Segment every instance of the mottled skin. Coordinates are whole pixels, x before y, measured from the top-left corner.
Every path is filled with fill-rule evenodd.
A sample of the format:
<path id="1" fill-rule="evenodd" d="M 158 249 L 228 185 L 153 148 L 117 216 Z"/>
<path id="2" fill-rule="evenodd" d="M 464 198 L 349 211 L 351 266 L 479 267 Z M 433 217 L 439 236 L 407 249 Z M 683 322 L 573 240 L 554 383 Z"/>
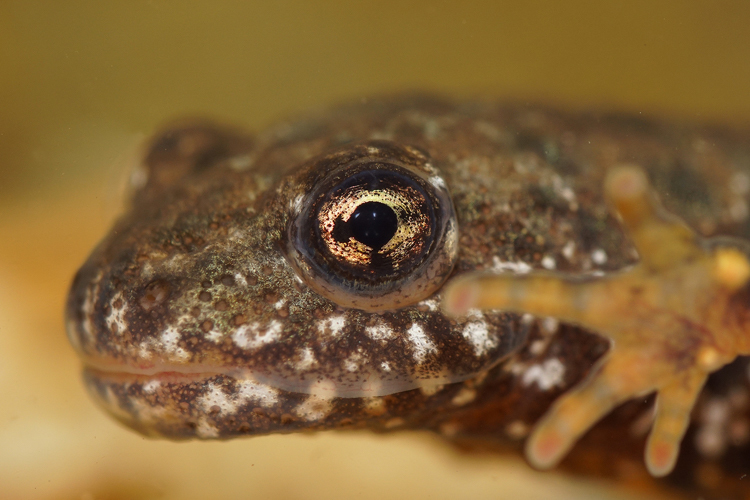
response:
<path id="1" fill-rule="evenodd" d="M 297 276 L 285 249 L 296 198 L 310 191 L 317 171 L 350 154 L 382 158 L 414 156 L 445 181 L 453 197 L 459 230 L 459 253 L 453 277 L 476 271 L 553 270 L 570 274 L 614 272 L 637 263 L 638 254 L 604 198 L 602 187 L 606 172 L 623 161 L 643 166 L 666 207 L 702 234 L 750 237 L 747 197 L 750 186 L 750 135 L 700 127 L 685 127 L 622 116 L 563 113 L 544 108 L 475 102 L 456 103 L 418 96 L 404 96 L 345 107 L 277 127 L 254 137 L 205 123 L 177 124 L 153 140 L 134 179 L 132 206 L 75 277 L 68 304 L 68 335 L 86 364 L 85 379 L 95 399 L 124 423 L 145 434 L 173 438 L 228 438 L 240 435 L 349 427 L 376 429 L 432 429 L 472 449 L 516 449 L 556 398 L 585 378 L 609 347 L 608 341 L 592 332 L 550 319 L 493 311 L 452 319 L 441 312 L 442 288 L 427 300 L 399 309 L 371 313 L 341 306 L 315 293 Z M 632 486 L 680 487 L 693 494 L 742 497 L 750 493 L 741 478 L 750 468 L 750 409 L 746 358 L 741 358 L 711 376 L 699 399 L 675 472 L 657 483 L 643 468 L 641 456 L 652 410 L 652 398 L 631 401 L 613 412 L 577 443 L 563 465 L 578 471 L 618 477 Z"/>

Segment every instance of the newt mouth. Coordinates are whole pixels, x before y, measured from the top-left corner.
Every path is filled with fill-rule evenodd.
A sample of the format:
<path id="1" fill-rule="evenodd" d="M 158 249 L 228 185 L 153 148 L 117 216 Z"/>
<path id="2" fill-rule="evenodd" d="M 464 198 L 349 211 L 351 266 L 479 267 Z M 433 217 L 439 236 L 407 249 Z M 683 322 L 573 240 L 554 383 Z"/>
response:
<path id="1" fill-rule="evenodd" d="M 319 370 L 300 371 L 291 366 L 274 366 L 267 371 L 240 365 L 236 366 L 222 366 L 205 363 L 192 363 L 178 364 L 163 360 L 138 364 L 125 362 L 114 357 L 83 355 L 82 359 L 89 377 L 116 383 L 165 382 L 191 384 L 204 382 L 215 377 L 228 377 L 239 380 L 248 381 L 278 390 L 326 399 L 340 398 L 351 399 L 383 396 L 410 391 L 416 389 L 431 393 L 446 385 L 457 383 L 478 376 L 479 372 L 453 373 L 446 371 L 433 373 L 428 377 L 420 378 L 393 371 L 387 376 L 366 365 L 360 366 L 357 371 L 333 371 L 324 367 Z"/>
<path id="2" fill-rule="evenodd" d="M 131 364 L 109 357 L 101 357 L 83 356 L 82 359 L 85 369 L 100 376 L 109 378 L 113 377 L 134 378 L 144 377 L 149 378 L 161 378 L 169 376 L 193 378 L 199 378 L 203 376 L 228 375 L 239 373 L 249 374 L 249 370 L 240 368 L 232 369 L 215 365 L 203 364 L 173 364 L 166 362 Z"/>
<path id="3" fill-rule="evenodd" d="M 101 369 L 97 367 L 87 366 L 84 369 L 88 376 L 114 383 L 143 383 L 156 381 L 166 383 L 193 383 L 202 380 L 206 380 L 213 377 L 226 375 L 228 374 L 217 371 L 191 371 L 169 370 L 124 370 Z"/>

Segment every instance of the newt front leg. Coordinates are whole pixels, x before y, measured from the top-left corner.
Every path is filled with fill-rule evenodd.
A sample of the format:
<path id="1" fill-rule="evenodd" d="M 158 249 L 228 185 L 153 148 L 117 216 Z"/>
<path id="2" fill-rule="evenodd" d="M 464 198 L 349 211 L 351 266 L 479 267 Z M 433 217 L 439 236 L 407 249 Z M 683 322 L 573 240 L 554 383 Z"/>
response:
<path id="1" fill-rule="evenodd" d="M 531 464 L 542 469 L 554 467 L 585 432 L 621 402 L 656 391 L 657 395 L 655 420 L 646 446 L 645 463 L 652 476 L 664 476 L 672 471 L 696 400 L 709 374 L 732 361 L 739 355 L 750 353 L 749 289 L 750 265 L 745 242 L 738 240 L 703 240 L 682 222 L 664 212 L 652 194 L 645 173 L 637 167 L 623 166 L 611 171 L 605 183 L 606 196 L 618 213 L 640 255 L 640 262 L 630 269 L 604 277 L 571 277 L 542 273 L 523 275 L 473 275 L 458 279 L 448 287 L 443 306 L 450 314 L 461 314 L 472 308 L 510 310 L 555 317 L 590 329 L 611 339 L 611 347 L 589 377 L 571 391 L 561 396 L 537 425 L 526 444 L 526 455 Z"/>

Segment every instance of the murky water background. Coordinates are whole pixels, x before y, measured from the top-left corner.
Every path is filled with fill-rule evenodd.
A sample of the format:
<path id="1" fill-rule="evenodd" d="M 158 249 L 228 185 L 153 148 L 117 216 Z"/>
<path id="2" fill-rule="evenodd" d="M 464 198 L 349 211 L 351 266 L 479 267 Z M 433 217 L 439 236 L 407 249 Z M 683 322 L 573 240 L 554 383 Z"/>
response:
<path id="1" fill-rule="evenodd" d="M 174 443 L 146 440 L 124 429 L 97 410 L 82 391 L 77 360 L 64 337 L 61 308 L 71 275 L 108 227 L 120 206 L 122 173 L 133 160 L 138 143 L 162 122 L 175 116 L 208 115 L 255 129 L 294 113 L 334 102 L 403 89 L 424 89 L 458 95 L 481 95 L 553 102 L 566 107 L 603 107 L 695 120 L 750 123 L 750 2 L 688 2 L 473 2 L 248 2 L 54 2 L 1 2 L 0 7 L 0 499 L 261 498 L 583 498 L 624 498 L 622 491 L 551 474 L 534 474 L 519 459 L 461 456 L 431 435 L 408 434 L 381 436 L 355 432 L 266 437 L 222 443 Z"/>

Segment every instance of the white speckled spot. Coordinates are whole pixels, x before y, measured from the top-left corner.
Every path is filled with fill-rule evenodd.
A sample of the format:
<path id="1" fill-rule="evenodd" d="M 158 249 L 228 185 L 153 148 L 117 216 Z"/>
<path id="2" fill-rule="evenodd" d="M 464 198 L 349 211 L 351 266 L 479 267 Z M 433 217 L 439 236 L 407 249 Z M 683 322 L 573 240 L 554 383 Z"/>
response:
<path id="1" fill-rule="evenodd" d="M 381 363 L 381 369 L 385 372 L 389 372 L 391 371 L 390 364 L 386 361 L 385 361 Z"/>
<path id="2" fill-rule="evenodd" d="M 598 265 L 602 265 L 606 263 L 608 259 L 606 252 L 602 249 L 594 249 L 591 254 L 591 258 L 594 263 Z"/>
<path id="3" fill-rule="evenodd" d="M 273 342 L 279 339 L 283 326 L 278 320 L 272 320 L 265 328 L 261 328 L 257 322 L 247 325 L 240 326 L 232 335 L 232 339 L 237 346 L 244 349 L 254 349 L 266 344 Z"/>
<path id="4" fill-rule="evenodd" d="M 181 334 L 174 327 L 170 326 L 164 331 L 160 337 L 161 344 L 165 350 L 171 351 L 175 349 L 180 338 Z"/>
<path id="5" fill-rule="evenodd" d="M 223 339 L 224 337 L 223 333 L 218 330 L 214 328 L 213 327 L 210 331 L 205 334 L 205 338 L 213 342 L 217 343 Z"/>
<path id="6" fill-rule="evenodd" d="M 131 396 L 128 401 L 130 408 L 126 409 L 120 409 L 116 414 L 128 414 L 130 410 L 137 416 L 137 420 L 147 424 L 153 423 L 162 422 L 167 418 L 168 410 L 161 405 L 154 405 L 145 399 Z"/>
<path id="7" fill-rule="evenodd" d="M 156 391 L 161 385 L 161 381 L 157 380 L 149 380 L 148 382 L 144 383 L 142 387 L 142 391 L 146 393 L 152 393 Z"/>
<path id="8" fill-rule="evenodd" d="M 443 389 L 445 385 L 439 384 L 435 384 L 430 381 L 426 381 L 421 385 L 419 386 L 419 390 L 424 396 L 429 397 L 433 396 Z"/>
<path id="9" fill-rule="evenodd" d="M 141 269 L 141 275 L 144 279 L 149 280 L 153 277 L 154 272 L 153 265 L 151 261 L 146 261 L 142 264 Z"/>
<path id="10" fill-rule="evenodd" d="M 242 287 L 246 287 L 247 286 L 247 282 L 245 276 L 240 273 L 236 273 L 234 276 L 235 283 Z"/>
<path id="11" fill-rule="evenodd" d="M 299 351 L 298 356 L 299 361 L 296 362 L 295 368 L 299 371 L 303 371 L 308 370 L 318 364 L 313 351 L 310 347 L 305 347 Z"/>
<path id="12" fill-rule="evenodd" d="M 536 364 L 531 366 L 523 373 L 522 382 L 526 387 L 535 383 L 541 390 L 546 391 L 554 387 L 562 385 L 564 381 L 565 367 L 559 359 L 555 358 L 547 360 L 540 364 Z"/>
<path id="13" fill-rule="evenodd" d="M 395 417 L 391 419 L 387 421 L 386 421 L 384 425 L 386 429 L 392 429 L 403 426 L 405 424 L 405 420 L 403 418 L 399 417 Z"/>
<path id="14" fill-rule="evenodd" d="M 541 355 L 547 347 L 548 342 L 540 339 L 532 342 L 529 347 L 529 351 L 532 355 L 537 356 Z"/>
<path id="15" fill-rule="evenodd" d="M 324 334 L 328 332 L 333 336 L 338 336 L 343 329 L 346 325 L 346 319 L 344 315 L 336 316 L 324 319 L 318 322 L 318 329 L 321 334 Z"/>
<path id="16" fill-rule="evenodd" d="M 541 325 L 544 332 L 548 334 L 552 334 L 556 333 L 559 327 L 559 319 L 552 317 L 547 317 L 542 320 Z"/>
<path id="17" fill-rule="evenodd" d="M 219 431 L 214 425 L 210 424 L 206 418 L 201 418 L 198 422 L 196 429 L 196 435 L 204 439 L 215 438 L 219 437 Z"/>
<path id="18" fill-rule="evenodd" d="M 574 241 L 570 239 L 564 246 L 561 251 L 562 254 L 566 259 L 571 260 L 573 257 L 575 253 L 576 245 Z"/>
<path id="19" fill-rule="evenodd" d="M 368 327 L 365 328 L 365 332 L 368 336 L 374 340 L 378 341 L 382 341 L 391 338 L 393 335 L 393 331 L 391 327 L 384 323 L 378 323 L 377 325 Z"/>
<path id="20" fill-rule="evenodd" d="M 344 366 L 346 370 L 350 372 L 354 372 L 358 371 L 360 367 L 361 355 L 358 353 L 354 353 L 345 360 L 344 361 Z"/>
<path id="21" fill-rule="evenodd" d="M 142 359 L 146 360 L 150 359 L 153 355 L 149 342 L 143 342 L 139 344 L 138 351 L 138 356 Z"/>
<path id="22" fill-rule="evenodd" d="M 100 271 L 95 278 L 92 284 L 87 288 L 81 310 L 83 317 L 82 329 L 85 337 L 88 342 L 94 342 L 94 333 L 93 317 L 95 297 L 98 296 L 101 281 L 103 273 Z"/>
<path id="23" fill-rule="evenodd" d="M 528 435 L 529 431 L 529 426 L 524 422 L 520 420 L 515 420 L 506 426 L 505 431 L 508 436 L 513 439 L 520 439 L 524 438 Z"/>
<path id="24" fill-rule="evenodd" d="M 498 346 L 498 340 L 495 336 L 490 336 L 486 322 L 482 320 L 475 320 L 466 324 L 462 331 L 462 335 L 472 346 L 477 357 L 483 356 L 490 350 Z"/>
<path id="25" fill-rule="evenodd" d="M 125 314 L 129 308 L 123 297 L 122 292 L 117 292 L 111 299 L 109 303 L 110 312 L 105 319 L 108 329 L 114 332 L 118 335 L 121 335 L 129 328 L 125 320 Z M 116 302 L 120 301 L 120 307 L 115 307 Z"/>
<path id="26" fill-rule="evenodd" d="M 278 400 L 278 390 L 265 384 L 261 384 L 251 380 L 244 380 L 239 382 L 238 396 L 243 402 L 247 401 L 251 401 L 261 405 L 261 406 L 268 407 L 275 405 Z"/>
<path id="27" fill-rule="evenodd" d="M 509 271 L 514 272 L 520 274 L 524 274 L 529 273 L 532 269 L 530 265 L 524 262 L 520 261 L 513 262 L 511 261 L 505 261 L 501 260 L 499 256 L 494 256 L 493 259 L 492 271 L 497 272 L 505 272 Z"/>
<path id="28" fill-rule="evenodd" d="M 407 336 L 412 345 L 414 359 L 421 364 L 429 353 L 433 353 L 437 352 L 437 349 L 431 340 L 426 336 L 424 329 L 418 323 L 413 323 L 407 331 Z"/>
<path id="29" fill-rule="evenodd" d="M 301 404 L 294 409 L 295 413 L 302 418 L 309 421 L 318 421 L 324 419 L 330 412 L 332 408 L 331 401 L 328 399 L 321 398 L 315 395 L 311 395 Z"/>
<path id="30" fill-rule="evenodd" d="M 556 261 L 554 257 L 547 255 L 542 258 L 541 263 L 542 267 L 548 270 L 552 270 L 556 269 Z"/>
<path id="31" fill-rule="evenodd" d="M 575 193 L 570 187 L 565 187 L 560 190 L 561 197 L 568 201 L 570 211 L 577 211 L 579 208 Z"/>
<path id="32" fill-rule="evenodd" d="M 429 181 L 432 185 L 438 189 L 445 189 L 446 187 L 445 181 L 439 176 L 430 176 Z"/>
<path id="33" fill-rule="evenodd" d="M 433 312 L 438 310 L 439 306 L 437 300 L 433 299 L 427 299 L 422 301 L 417 304 L 419 306 L 427 307 L 429 311 Z"/>
<path id="34" fill-rule="evenodd" d="M 163 332 L 159 338 L 159 344 L 165 353 L 167 353 L 172 360 L 181 361 L 185 361 L 190 358 L 190 354 L 178 345 L 181 338 L 181 333 L 174 327 L 170 326 Z"/>
<path id="35" fill-rule="evenodd" d="M 471 402 L 475 399 L 477 394 L 475 390 L 471 388 L 464 387 L 455 395 L 451 401 L 454 406 L 462 406 L 467 404 Z"/>
<path id="36" fill-rule="evenodd" d="M 716 398 L 716 397 L 709 400 L 702 409 L 701 414 L 701 420 L 708 423 L 724 426 L 729 418 L 730 412 L 729 402 L 722 398 Z"/>
<path id="37" fill-rule="evenodd" d="M 700 428 L 695 435 L 695 446 L 704 457 L 715 459 L 720 458 L 725 452 L 727 445 L 727 440 L 722 430 L 714 426 L 707 425 Z"/>
<path id="38" fill-rule="evenodd" d="M 221 414 L 234 414 L 237 410 L 237 396 L 232 397 L 225 392 L 222 387 L 214 384 L 209 384 L 206 391 L 203 396 L 199 398 L 198 402 L 206 413 L 209 413 L 213 407 L 218 407 Z"/>
<path id="39" fill-rule="evenodd" d="M 719 458 L 725 451 L 727 447 L 727 433 L 728 423 L 731 411 L 729 403 L 725 398 L 715 397 L 707 401 L 700 414 L 700 420 L 701 424 L 695 437 L 695 442 L 696 446 L 702 455 L 711 458 Z"/>
<path id="40" fill-rule="evenodd" d="M 224 391 L 223 387 L 213 384 L 209 384 L 205 393 L 198 401 L 206 414 L 210 412 L 217 406 L 221 415 L 230 415 L 236 413 L 239 408 L 249 402 L 260 405 L 264 407 L 270 407 L 277 403 L 278 399 L 278 391 L 275 389 L 266 385 L 258 383 L 252 380 L 239 380 L 237 390 L 231 394 Z"/>

